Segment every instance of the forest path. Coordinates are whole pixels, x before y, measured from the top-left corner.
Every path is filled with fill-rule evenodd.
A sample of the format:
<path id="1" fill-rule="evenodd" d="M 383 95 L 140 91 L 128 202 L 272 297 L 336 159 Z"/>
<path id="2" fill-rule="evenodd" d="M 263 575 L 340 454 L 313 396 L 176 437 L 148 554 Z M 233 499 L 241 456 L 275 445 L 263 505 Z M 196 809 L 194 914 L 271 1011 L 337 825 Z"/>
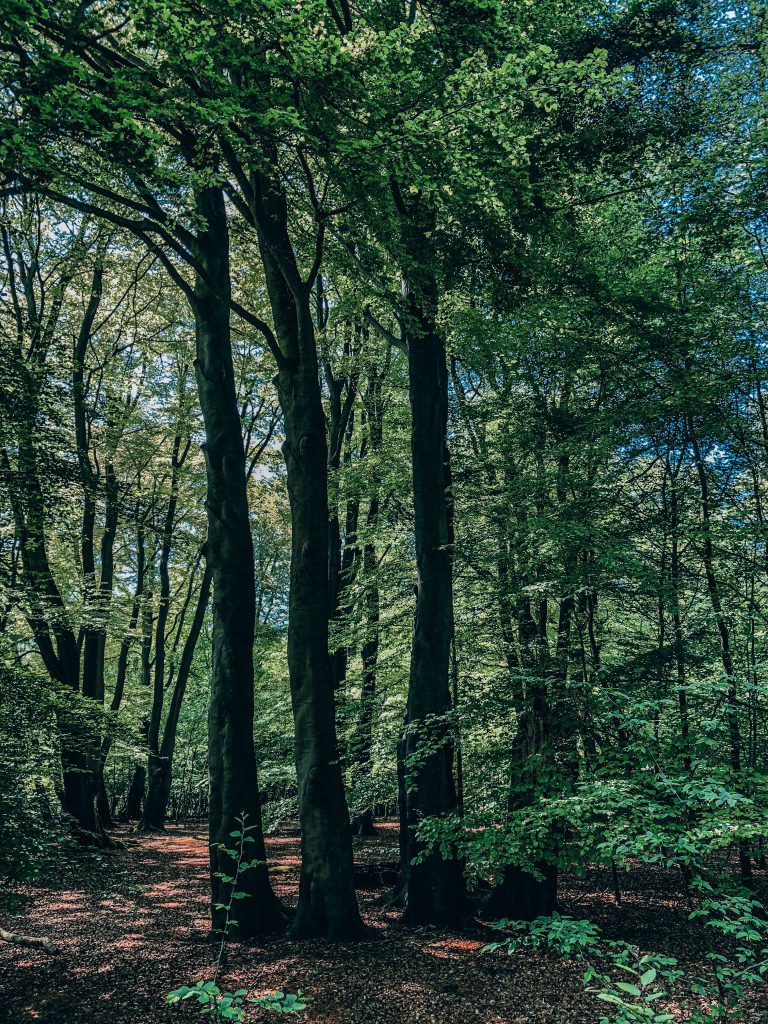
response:
<path id="1" fill-rule="evenodd" d="M 163 835 L 137 836 L 121 830 L 122 847 L 114 853 L 69 861 L 58 878 L 24 891 L 22 913 L 1 922 L 20 931 L 51 938 L 60 950 L 57 956 L 0 942 L 0 1023 L 76 1024 L 166 1024 L 205 1020 L 191 1004 L 171 1008 L 164 1003 L 166 992 L 179 985 L 211 977 L 217 951 L 207 938 L 207 849 L 204 825 L 194 828 L 171 826 Z M 465 932 L 404 929 L 397 913 L 371 904 L 389 884 L 388 869 L 396 857 L 396 831 L 386 824 L 376 839 L 356 841 L 356 871 L 362 911 L 375 936 L 373 941 L 345 946 L 315 941 L 295 945 L 278 938 L 254 947 L 229 947 L 220 981 L 223 988 L 247 988 L 252 995 L 301 989 L 312 998 L 309 1010 L 295 1019 L 311 1024 L 545 1024 L 599 1021 L 604 1008 L 582 989 L 579 966 L 541 954 L 479 954 L 489 932 L 479 927 Z M 697 956 L 675 878 L 660 872 L 636 872 L 622 913 L 613 906 L 607 871 L 568 883 L 564 895 L 562 912 L 598 920 L 608 934 L 630 938 L 644 946 Z M 287 906 L 295 901 L 298 878 L 298 838 L 287 832 L 266 839 L 275 887 Z M 278 1019 L 263 1009 L 248 1008 L 248 1024 Z M 765 1020 L 757 1009 L 745 1019 Z"/>

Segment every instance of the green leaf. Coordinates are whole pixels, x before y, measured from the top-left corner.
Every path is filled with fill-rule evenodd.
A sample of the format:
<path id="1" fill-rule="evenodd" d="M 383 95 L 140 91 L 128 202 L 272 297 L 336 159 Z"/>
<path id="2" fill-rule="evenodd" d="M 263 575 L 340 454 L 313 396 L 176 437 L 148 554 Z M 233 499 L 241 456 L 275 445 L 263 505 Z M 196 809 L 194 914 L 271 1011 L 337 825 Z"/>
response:
<path id="1" fill-rule="evenodd" d="M 617 982 L 616 987 L 629 994 L 635 996 L 639 996 L 642 994 L 640 989 L 635 985 L 625 982 Z"/>

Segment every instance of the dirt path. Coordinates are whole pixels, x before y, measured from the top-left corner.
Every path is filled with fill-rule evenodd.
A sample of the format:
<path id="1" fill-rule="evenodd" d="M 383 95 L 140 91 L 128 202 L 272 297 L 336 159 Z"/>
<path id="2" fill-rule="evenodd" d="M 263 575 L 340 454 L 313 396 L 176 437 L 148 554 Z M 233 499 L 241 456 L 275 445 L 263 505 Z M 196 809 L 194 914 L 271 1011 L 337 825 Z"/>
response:
<path id="1" fill-rule="evenodd" d="M 125 846 L 115 853 L 68 865 L 57 880 L 29 891 L 23 913 L 10 922 L 19 930 L 53 938 L 61 952 L 53 958 L 40 950 L 0 944 L 0 1021 L 48 1024 L 162 1024 L 203 1020 L 191 1006 L 167 1007 L 163 997 L 173 987 L 211 976 L 216 950 L 207 941 L 207 848 L 204 830 L 172 827 L 162 836 L 120 836 Z M 277 989 L 292 992 L 301 989 L 313 998 L 309 1012 L 295 1019 L 311 1024 L 548 1024 L 600 1021 L 602 1006 L 582 990 L 579 967 L 547 956 L 479 954 L 489 934 L 479 927 L 464 933 L 429 930 L 409 931 L 401 926 L 397 913 L 371 905 L 387 880 L 376 865 L 394 860 L 396 840 L 386 827 L 379 839 L 357 843 L 362 910 L 376 937 L 370 942 L 347 946 L 316 942 L 293 944 L 278 939 L 253 948 L 230 947 L 221 983 L 230 988 L 246 987 L 253 996 Z M 679 900 L 664 895 L 671 880 L 638 873 L 621 913 L 614 906 L 605 872 L 566 887 L 562 911 L 599 920 L 605 929 L 653 948 L 691 947 L 685 910 Z M 289 906 L 296 898 L 298 849 L 295 835 L 268 838 L 268 852 L 278 893 Z M 248 1014 L 249 1024 L 279 1018 L 255 1007 Z M 755 1006 L 746 1019 L 766 1020 Z"/>

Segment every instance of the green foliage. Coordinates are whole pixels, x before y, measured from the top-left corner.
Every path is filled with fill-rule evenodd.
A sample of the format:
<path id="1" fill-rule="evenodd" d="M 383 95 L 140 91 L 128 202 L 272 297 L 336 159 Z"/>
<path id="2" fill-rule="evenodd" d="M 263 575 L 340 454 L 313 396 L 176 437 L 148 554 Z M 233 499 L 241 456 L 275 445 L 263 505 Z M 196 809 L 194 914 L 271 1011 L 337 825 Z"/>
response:
<path id="1" fill-rule="evenodd" d="M 303 994 L 300 989 L 296 994 L 286 994 L 278 991 L 262 997 L 255 998 L 251 1001 L 267 1010 L 283 1014 L 294 1014 L 299 1013 L 306 1009 L 310 998 Z"/>
<path id="2" fill-rule="evenodd" d="M 174 1004 L 191 999 L 196 1000 L 203 1014 L 210 1016 L 217 1022 L 245 1022 L 246 1003 L 249 1003 L 274 1013 L 283 1014 L 299 1014 L 308 1007 L 308 998 L 299 990 L 296 994 L 277 992 L 258 997 L 247 997 L 247 989 L 240 989 L 233 992 L 222 992 L 213 981 L 199 981 L 193 986 L 181 986 L 168 994 L 167 1003 Z"/>
<path id="3" fill-rule="evenodd" d="M 504 919 L 494 923 L 494 927 L 514 933 L 500 942 L 487 944 L 482 951 L 488 953 L 504 947 L 509 952 L 523 948 L 530 948 L 536 950 L 550 950 L 563 958 L 580 960 L 597 946 L 600 935 L 600 929 L 586 919 L 578 920 L 555 913 L 549 917 L 537 919 L 531 923 Z"/>
<path id="4" fill-rule="evenodd" d="M 587 991 L 613 1008 L 610 1017 L 602 1018 L 602 1024 L 662 1024 L 677 1019 L 669 1004 L 684 997 L 686 1024 L 700 1024 L 734 1017 L 749 990 L 764 981 L 768 971 L 768 925 L 762 903 L 696 877 L 691 890 L 702 895 L 689 918 L 702 921 L 705 931 L 715 931 L 722 939 L 717 950 L 710 948 L 706 956 L 710 971 L 704 976 L 683 968 L 676 958 L 657 953 L 644 953 L 637 947 L 625 941 L 604 939 L 598 927 L 591 922 L 554 914 L 531 922 L 499 921 L 493 926 L 505 932 L 504 939 L 483 946 L 483 953 L 505 949 L 509 955 L 527 949 L 551 952 L 566 959 L 587 964 L 581 978 Z"/>
<path id="5" fill-rule="evenodd" d="M 107 794 L 121 810 L 135 763 L 146 759 L 142 719 L 161 725 L 169 709 L 150 707 L 151 671 L 168 654 L 160 696 L 178 668 L 193 561 L 204 536 L 203 427 L 192 389 L 194 330 L 186 298 L 199 270 L 199 189 L 227 181 L 236 382 L 257 566 L 256 747 L 268 826 L 293 818 L 298 801 L 285 647 L 291 532 L 269 343 L 287 303 L 270 301 L 264 224 L 283 216 L 280 258 L 295 261 L 286 291 L 313 295 L 312 374 L 321 373 L 331 451 L 329 513 L 346 561 L 329 651 L 347 672 L 334 700 L 351 810 L 397 803 L 397 746 L 408 696 L 415 578 L 407 347 L 419 341 L 407 297 L 423 292 L 447 353 L 451 487 L 452 626 L 451 711 L 409 723 L 405 787 L 411 793 L 420 767 L 455 747 L 466 811 L 419 821 L 420 855 L 460 856 L 476 877 L 498 881 L 510 864 L 538 879 L 545 865 L 581 872 L 589 862 L 628 868 L 637 861 L 697 876 L 738 848 L 744 873 L 768 832 L 764 718 L 767 703 L 766 416 L 765 19 L 754 4 L 467 1 L 456 5 L 255 1 L 194 7 L 174 0 L 136 0 L 116 17 L 110 5 L 10 0 L 0 12 L 0 30 L 16 43 L 0 54 L 7 103 L 0 114 L 4 280 L 0 348 L 9 376 L 0 389 L 3 507 L 0 564 L 3 640 L 13 658 L 48 668 L 38 705 L 24 697 L 21 736 L 11 721 L 7 776 L 0 776 L 0 841 L 10 878 L 23 878 L 56 842 L 58 815 L 44 816 L 59 781 L 58 730 L 66 729 L 83 753 L 110 739 Z M 206 814 L 206 719 L 212 638 L 206 620 L 180 721 L 171 797 L 180 818 Z M 702 899 L 694 915 L 735 950 L 733 962 L 709 959 L 720 1009 L 761 975 L 759 914 L 741 895 Z M 661 1021 L 659 986 L 675 968 L 628 948 L 603 944 L 602 998 L 627 1020 Z M 118 690 L 110 669 L 128 643 L 124 704 L 106 713 L 101 698 L 64 705 L 57 690 L 55 652 L 63 641 L 78 649 L 93 630 L 102 631 L 107 700 Z M 518 942 L 583 958 L 600 944 L 589 923 L 555 919 L 516 933 Z M 229 889 L 222 949 L 239 900 L 238 877 L 249 868 L 245 822 L 219 850 L 238 867 L 218 874 Z M 190 452 L 172 510 L 168 597 L 160 602 L 158 559 L 172 490 L 174 437 Z M 179 996 L 236 1013 L 244 995 L 219 993 L 215 977 Z M 141 534 L 148 576 L 132 616 Z M 344 436 L 331 438 L 336 399 L 350 408 Z M 101 282 L 104 303 L 90 328 L 83 315 Z M 107 505 L 111 486 L 119 495 L 112 549 Z M 111 587 L 96 582 L 111 557 L 119 562 Z M 72 359 L 72 337 L 87 327 L 81 363 Z M 161 604 L 173 628 L 152 638 Z M 275 201 L 259 224 L 256 192 Z M 45 553 L 50 573 L 28 557 Z"/>
<path id="6" fill-rule="evenodd" d="M 3 753 L 0 759 L 0 909 L 16 909 L 15 887 L 55 876 L 55 864 L 73 848 L 66 834 L 66 825 L 58 811 L 52 780 L 57 779 L 56 756 L 56 718 L 59 702 L 42 688 L 40 679 L 19 666 L 9 667 L 0 663 L 0 733 L 3 738 Z"/>

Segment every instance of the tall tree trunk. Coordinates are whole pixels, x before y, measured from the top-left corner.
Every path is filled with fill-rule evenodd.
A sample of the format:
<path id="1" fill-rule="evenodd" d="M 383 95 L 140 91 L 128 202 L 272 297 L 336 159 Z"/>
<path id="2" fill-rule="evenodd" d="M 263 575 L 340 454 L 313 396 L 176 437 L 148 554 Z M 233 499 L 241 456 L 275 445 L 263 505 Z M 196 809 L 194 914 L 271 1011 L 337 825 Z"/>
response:
<path id="1" fill-rule="evenodd" d="M 369 451 L 372 459 L 371 492 L 365 526 L 365 541 L 362 554 L 362 567 L 364 591 L 365 635 L 361 653 L 363 666 L 360 706 L 355 736 L 352 745 L 353 769 L 358 778 L 370 777 L 372 769 L 373 741 L 373 719 L 378 663 L 380 623 L 380 599 L 375 535 L 379 520 L 380 506 L 381 472 L 380 462 L 383 436 L 384 403 L 383 398 L 383 382 L 389 370 L 390 354 L 381 370 L 372 365 L 368 368 L 369 384 L 363 396 Z M 371 837 L 375 834 L 373 805 L 368 805 L 353 823 L 354 834 Z"/>
<path id="2" fill-rule="evenodd" d="M 358 389 L 355 373 L 336 378 L 330 360 L 324 362 L 324 374 L 329 394 L 327 423 L 329 483 L 334 483 L 332 496 L 329 491 L 329 534 L 328 545 L 329 615 L 332 628 L 340 626 L 350 609 L 345 596 L 352 582 L 353 569 L 357 561 L 357 539 L 359 512 L 359 501 L 354 499 L 347 500 L 344 527 L 344 538 L 342 543 L 341 519 L 337 493 L 338 487 L 334 482 L 342 461 L 347 465 L 351 458 L 351 444 L 354 425 L 353 403 Z M 334 689 L 341 689 L 346 678 L 348 653 L 345 643 L 340 643 L 330 652 Z M 316 287 L 318 298 L 318 327 L 323 326 L 328 313 L 322 290 L 322 279 L 319 275 Z M 344 345 L 344 357 L 349 359 L 357 347 L 347 340 Z M 360 328 L 355 326 L 355 335 L 359 334 Z"/>
<path id="3" fill-rule="evenodd" d="M 366 523 L 366 530 L 370 531 L 363 550 L 362 566 L 365 589 L 365 639 L 361 651 L 363 669 L 359 712 L 355 738 L 352 744 L 352 754 L 354 770 L 358 778 L 369 777 L 372 769 L 373 719 L 379 645 L 380 598 L 377 578 L 376 549 L 372 534 L 378 520 L 379 498 L 377 494 L 371 498 Z M 353 830 L 359 836 L 374 836 L 373 808 L 370 804 L 354 819 Z"/>
<path id="4" fill-rule="evenodd" d="M 402 216 L 404 245 L 419 271 L 407 285 L 409 394 L 412 414 L 411 443 L 417 583 L 416 610 L 409 679 L 405 757 L 409 780 L 407 787 L 407 851 L 411 864 L 407 884 L 406 918 L 412 925 L 447 925 L 459 923 L 466 910 L 464 879 L 460 862 L 455 856 L 443 857 L 438 851 L 427 852 L 415 833 L 423 818 L 456 813 L 458 804 L 453 772 L 453 744 L 449 718 L 451 707 L 449 660 L 453 626 L 452 551 L 450 547 L 447 432 L 448 376 L 445 347 L 436 323 L 438 286 L 431 271 L 429 237 L 434 226 L 431 215 L 408 219 Z"/>
<path id="5" fill-rule="evenodd" d="M 682 591 L 681 566 L 679 547 L 679 519 L 677 477 L 679 466 L 674 472 L 668 459 L 667 461 L 667 473 L 670 484 L 669 492 L 670 536 L 670 576 L 675 665 L 680 734 L 684 769 L 689 772 L 691 765 L 690 729 L 687 694 L 685 643 L 681 611 L 681 595 Z"/>
<path id="6" fill-rule="evenodd" d="M 522 683 L 522 692 L 518 711 L 517 724 L 511 747 L 511 778 L 507 812 L 512 815 L 533 805 L 541 793 L 546 792 L 552 761 L 550 708 L 546 681 L 549 674 L 546 641 L 526 599 L 521 603 L 518 614 L 519 671 Z M 535 874 L 515 864 L 505 864 L 501 879 L 492 892 L 485 909 L 486 916 L 524 920 L 530 920 L 551 914 L 556 908 L 558 875 L 557 864 L 543 857 L 535 862 Z M 567 599 L 561 603 L 559 628 L 564 632 L 568 629 L 572 607 Z"/>
<path id="7" fill-rule="evenodd" d="M 113 693 L 109 709 L 110 715 L 102 738 L 100 757 L 101 767 L 100 776 L 101 784 L 97 800 L 99 813 L 103 821 L 107 820 L 104 813 L 106 808 L 110 821 L 112 816 L 103 782 L 104 770 L 114 737 L 118 713 L 122 704 L 127 677 L 128 659 L 131 643 L 138 625 L 144 588 L 146 564 L 145 559 L 145 543 L 144 526 L 140 519 L 140 513 L 137 509 L 137 553 L 136 584 L 130 618 L 126 632 L 121 642 L 118 657 Z"/>
<path id="8" fill-rule="evenodd" d="M 80 535 L 80 565 L 82 576 L 85 614 L 82 629 L 83 636 L 81 666 L 83 695 L 103 703 L 103 673 L 99 671 L 100 654 L 103 650 L 102 635 L 105 625 L 102 621 L 96 574 L 95 541 L 97 491 L 99 480 L 91 462 L 89 423 L 86 407 L 85 362 L 89 341 L 102 296 L 104 247 L 101 243 L 92 276 L 89 300 L 74 346 L 72 362 L 72 388 L 75 444 L 83 501 Z"/>
<path id="9" fill-rule="evenodd" d="M 315 332 L 311 314 L 311 293 L 319 267 L 324 227 L 318 227 L 315 263 L 307 281 L 302 280 L 290 238 L 287 200 L 277 175 L 268 176 L 258 170 L 247 177 L 230 153 L 237 177 L 245 192 L 252 224 L 256 227 L 276 334 L 267 336 L 278 370 L 276 382 L 285 430 L 284 450 L 292 526 L 288 637 L 288 663 L 295 732 L 295 747 L 302 860 L 298 908 L 288 936 L 297 939 L 322 936 L 337 940 L 359 936 L 363 931 L 353 884 L 351 831 L 342 778 L 336 732 L 334 687 L 329 652 L 329 619 L 328 540 L 329 531 L 328 454 Z"/>
<path id="10" fill-rule="evenodd" d="M 197 211 L 205 225 L 196 238 L 196 256 L 202 270 L 196 277 L 193 303 L 196 325 L 196 377 L 206 436 L 204 447 L 207 477 L 208 559 L 213 583 L 212 672 L 208 726 L 210 783 L 209 836 L 211 855 L 211 914 L 214 930 L 223 928 L 230 887 L 218 874 L 234 875 L 235 862 L 221 847 L 231 848 L 230 832 L 237 829 L 237 818 L 245 815 L 250 838 L 249 855 L 257 863 L 238 877 L 238 889 L 248 895 L 237 902 L 237 925 L 230 929 L 230 937 L 246 940 L 274 929 L 280 924 L 281 914 L 267 871 L 253 737 L 254 695 L 253 647 L 255 622 L 254 558 L 247 497 L 245 458 L 235 385 L 230 330 L 230 286 L 228 230 L 222 189 L 208 186 L 198 192 Z"/>
<path id="11" fill-rule="evenodd" d="M 351 832 L 339 761 L 335 724 L 334 687 L 328 648 L 328 511 L 325 424 L 308 307 L 300 318 L 303 340 L 298 368 L 281 368 L 278 385 L 285 426 L 284 450 L 292 518 L 292 536 L 288 639 L 288 657 L 295 730 L 295 745 L 301 832 L 302 861 L 298 910 L 289 934 L 295 938 L 325 936 L 336 940 L 360 933 L 361 925 L 353 886 Z"/>

